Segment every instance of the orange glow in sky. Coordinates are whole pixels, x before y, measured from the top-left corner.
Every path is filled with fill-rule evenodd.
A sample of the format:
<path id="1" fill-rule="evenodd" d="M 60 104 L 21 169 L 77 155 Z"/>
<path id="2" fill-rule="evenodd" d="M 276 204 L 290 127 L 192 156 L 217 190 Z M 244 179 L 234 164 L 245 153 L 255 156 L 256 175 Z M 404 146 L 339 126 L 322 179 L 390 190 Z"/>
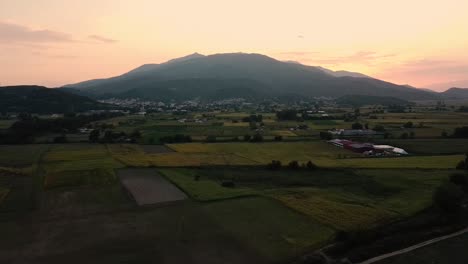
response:
<path id="1" fill-rule="evenodd" d="M 206 54 L 233 52 L 261 53 L 281 60 L 293 60 L 309 65 L 318 65 L 336 70 L 356 71 L 378 78 L 400 84 L 443 89 L 452 84 L 468 85 L 468 0 L 398 0 L 390 1 L 368 0 L 331 0 L 327 1 L 305 0 L 240 0 L 234 1 L 212 0 L 173 0 L 169 1 L 149 0 L 85 0 L 75 1 L 53 0 L 0 0 L 0 85 L 37 84 L 53 87 L 95 78 L 101 78 L 119 75 L 145 63 L 158 63 L 195 52 Z"/>

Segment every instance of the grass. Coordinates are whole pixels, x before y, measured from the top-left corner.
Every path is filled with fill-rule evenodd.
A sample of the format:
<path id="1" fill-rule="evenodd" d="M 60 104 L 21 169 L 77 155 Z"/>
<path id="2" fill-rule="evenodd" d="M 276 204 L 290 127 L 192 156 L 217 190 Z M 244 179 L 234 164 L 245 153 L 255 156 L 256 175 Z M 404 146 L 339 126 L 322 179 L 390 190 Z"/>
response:
<path id="1" fill-rule="evenodd" d="M 44 188 L 49 189 L 59 187 L 68 187 L 90 185 L 88 186 L 111 185 L 117 181 L 114 171 L 111 169 L 93 169 L 91 170 L 67 171 L 51 172 L 46 174 L 44 184 Z"/>
<path id="2" fill-rule="evenodd" d="M 6 129 L 10 128 L 13 123 L 17 121 L 15 120 L 0 120 L 0 129 Z"/>
<path id="3" fill-rule="evenodd" d="M 41 153 L 45 151 L 49 147 L 46 145 L 0 145 L 0 166 L 13 167 L 27 167 L 31 166 Z"/>
<path id="4" fill-rule="evenodd" d="M 424 247 L 415 250 L 401 255 L 395 256 L 375 263 L 378 264 L 404 264 L 408 263 L 417 264 L 424 264 L 428 263 L 437 264 L 443 264 L 447 263 L 456 264 L 465 264 L 468 258 L 468 252 L 465 247 L 468 243 L 468 233 L 463 234 L 463 235 L 438 242 L 434 244 Z"/>
<path id="5" fill-rule="evenodd" d="M 179 169 L 160 169 L 159 171 L 168 179 L 175 184 L 181 189 L 183 190 L 192 198 L 199 201 L 206 201 L 219 200 L 238 197 L 256 195 L 255 191 L 249 188 L 238 188 L 240 187 L 230 188 L 222 187 L 220 182 L 217 182 L 207 178 L 195 170 Z M 198 181 L 194 180 L 196 175 L 201 176 Z"/>
<path id="6" fill-rule="evenodd" d="M 297 213 L 272 200 L 265 198 L 246 198 L 206 204 L 204 208 L 225 230 L 244 243 L 253 248 L 271 261 L 299 255 L 308 250 L 316 249 L 326 244 L 334 236 L 334 230 L 323 225 L 303 215 Z"/>
<path id="7" fill-rule="evenodd" d="M 331 167 L 352 168 L 369 168 L 392 169 L 451 169 L 455 168 L 458 162 L 465 157 L 462 155 L 444 155 L 442 156 L 412 156 L 406 157 L 384 158 L 362 158 L 344 159 L 334 160 L 335 164 L 333 163 L 326 165 Z"/>
<path id="8" fill-rule="evenodd" d="M 347 150 L 336 147 L 321 141 L 313 141 L 311 142 L 291 142 L 269 143 L 213 143 L 209 144 L 205 143 L 171 144 L 167 145 L 178 153 L 172 153 L 172 156 L 156 156 L 154 165 L 161 166 L 195 166 L 204 163 L 198 159 L 204 156 L 209 157 L 213 155 L 213 161 L 206 164 L 248 165 L 253 164 L 266 164 L 274 160 L 280 160 L 284 165 L 293 160 L 305 163 L 310 160 L 321 167 L 330 168 L 368 168 L 395 169 L 399 168 L 406 169 L 453 169 L 459 161 L 463 159 L 463 155 L 416 156 L 383 158 L 364 158 L 359 154 L 351 152 Z M 217 156 L 224 156 L 227 162 L 215 162 Z M 246 158 L 243 160 L 238 158 L 232 159 L 236 157 Z"/>
<path id="9" fill-rule="evenodd" d="M 403 148 L 410 153 L 415 154 L 435 155 L 442 154 L 453 154 L 457 153 L 461 154 L 468 153 L 468 139 L 418 139 L 406 140 L 393 139 L 389 140 L 385 140 L 381 141 L 383 143 Z"/>
<path id="10" fill-rule="evenodd" d="M 39 165 L 44 171 L 44 177 L 43 184 L 46 189 L 68 186 L 97 185 L 101 185 L 112 184 L 116 179 L 113 169 L 120 168 L 124 166 L 112 158 L 104 145 L 78 144 L 69 144 L 67 145 L 55 145 L 44 155 L 43 162 Z"/>
<path id="11" fill-rule="evenodd" d="M 199 153 L 182 153 L 174 152 L 172 153 L 156 154 L 152 154 L 148 155 L 152 165 L 162 167 L 195 167 L 202 166 L 225 165 L 256 165 L 256 162 L 240 156 L 232 154 Z"/>
<path id="12" fill-rule="evenodd" d="M 6 188 L 0 187 L 0 205 L 4 199 L 5 199 L 8 194 L 10 190 Z"/>

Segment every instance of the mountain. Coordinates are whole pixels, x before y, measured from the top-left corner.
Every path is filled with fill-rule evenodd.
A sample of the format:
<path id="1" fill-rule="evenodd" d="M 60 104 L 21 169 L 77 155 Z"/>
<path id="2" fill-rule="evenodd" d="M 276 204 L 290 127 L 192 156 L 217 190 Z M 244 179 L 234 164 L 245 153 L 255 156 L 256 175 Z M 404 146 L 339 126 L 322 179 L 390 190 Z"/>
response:
<path id="1" fill-rule="evenodd" d="M 445 99 L 468 99 L 468 88 L 458 88 L 454 87 L 440 93 L 441 96 Z"/>
<path id="2" fill-rule="evenodd" d="M 358 95 L 389 96 L 410 100 L 427 99 L 434 99 L 435 95 L 418 89 L 406 87 L 348 72 L 335 72 L 322 68 L 287 62 L 282 62 L 260 54 L 230 53 L 205 56 L 196 53 L 191 55 L 159 64 L 149 64 L 145 65 L 119 76 L 107 79 L 93 80 L 67 86 L 99 97 L 133 97 L 164 100 L 178 100 L 198 98 L 202 100 L 225 99 L 236 97 L 257 98 L 262 99 L 294 96 L 300 98 L 320 96 L 335 97 L 352 94 Z M 348 73 L 356 76 L 339 76 Z"/>
<path id="3" fill-rule="evenodd" d="M 358 107 L 366 105 L 381 105 L 385 106 L 394 105 L 411 105 L 412 103 L 406 100 L 400 99 L 400 98 L 381 96 L 354 95 L 346 95 L 336 99 L 337 103 L 341 105 L 350 105 L 354 107 Z"/>
<path id="4" fill-rule="evenodd" d="M 80 112 L 89 110 L 108 109 L 110 105 L 99 103 L 87 97 L 82 96 L 67 92 L 61 89 L 51 89 L 39 86 L 7 86 L 5 87 L 0 87 L 0 112 L 22 112 L 39 113 L 43 114 L 52 113 Z"/>
<path id="5" fill-rule="evenodd" d="M 368 76 L 360 73 L 347 71 L 341 70 L 337 71 L 333 71 L 323 67 L 319 66 L 314 66 L 317 68 L 335 77 L 346 77 L 365 78 L 372 78 Z"/>

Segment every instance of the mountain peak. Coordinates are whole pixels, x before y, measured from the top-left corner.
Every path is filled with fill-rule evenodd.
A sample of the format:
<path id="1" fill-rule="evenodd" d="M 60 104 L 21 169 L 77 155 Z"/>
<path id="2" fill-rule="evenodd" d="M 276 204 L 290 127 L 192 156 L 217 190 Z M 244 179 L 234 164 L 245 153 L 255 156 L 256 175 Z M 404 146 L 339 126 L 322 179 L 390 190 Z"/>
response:
<path id="1" fill-rule="evenodd" d="M 196 53 L 191 54 L 178 58 L 173 59 L 166 62 L 166 63 L 170 63 L 179 62 L 185 61 L 198 58 L 204 57 L 206 56 L 198 53 L 198 52 L 194 52 Z"/>

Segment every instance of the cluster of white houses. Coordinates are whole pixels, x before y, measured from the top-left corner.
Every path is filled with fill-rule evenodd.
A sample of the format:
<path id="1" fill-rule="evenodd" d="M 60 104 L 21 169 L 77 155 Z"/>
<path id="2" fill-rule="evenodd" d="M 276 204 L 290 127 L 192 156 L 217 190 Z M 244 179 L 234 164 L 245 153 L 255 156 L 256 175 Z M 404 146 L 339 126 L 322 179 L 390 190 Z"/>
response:
<path id="1" fill-rule="evenodd" d="M 380 145 L 369 143 L 361 143 L 349 140 L 343 139 L 335 139 L 328 141 L 330 144 L 356 152 L 371 156 L 393 156 L 408 155 L 408 153 L 403 149 L 396 147 L 388 145 Z"/>

